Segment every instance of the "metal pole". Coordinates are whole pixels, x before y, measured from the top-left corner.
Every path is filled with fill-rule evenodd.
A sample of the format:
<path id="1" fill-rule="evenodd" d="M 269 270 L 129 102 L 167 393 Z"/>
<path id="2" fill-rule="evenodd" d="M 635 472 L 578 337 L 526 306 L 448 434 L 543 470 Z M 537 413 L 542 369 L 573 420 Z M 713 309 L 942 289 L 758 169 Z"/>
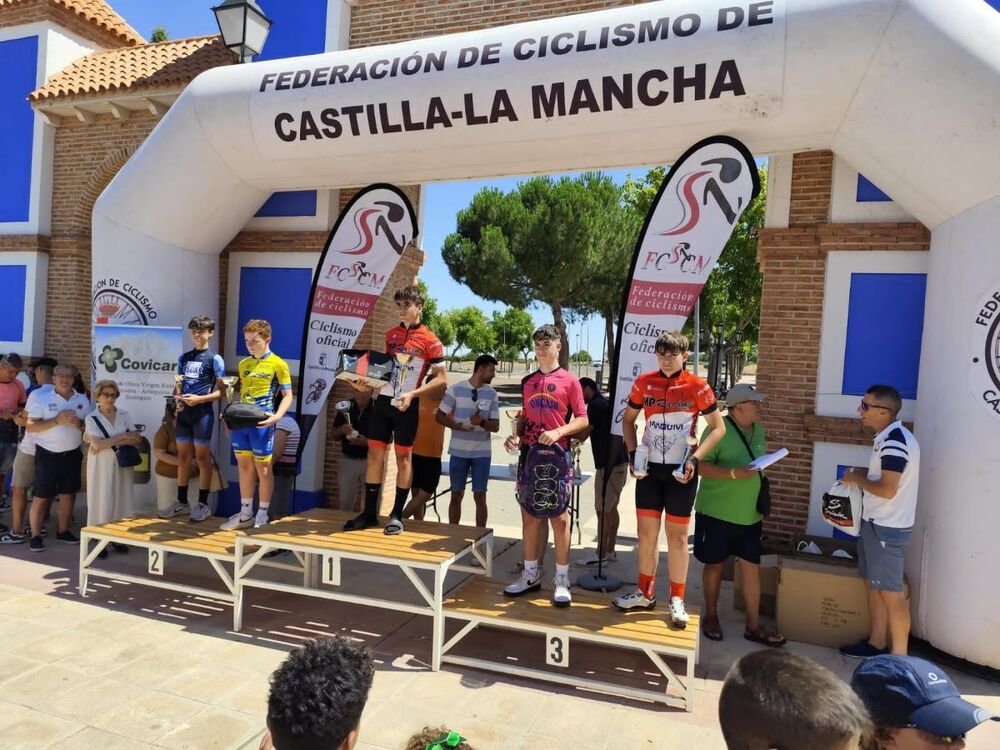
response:
<path id="1" fill-rule="evenodd" d="M 700 344 L 700 295 L 695 304 L 694 311 L 694 358 L 693 375 L 699 376 Z"/>

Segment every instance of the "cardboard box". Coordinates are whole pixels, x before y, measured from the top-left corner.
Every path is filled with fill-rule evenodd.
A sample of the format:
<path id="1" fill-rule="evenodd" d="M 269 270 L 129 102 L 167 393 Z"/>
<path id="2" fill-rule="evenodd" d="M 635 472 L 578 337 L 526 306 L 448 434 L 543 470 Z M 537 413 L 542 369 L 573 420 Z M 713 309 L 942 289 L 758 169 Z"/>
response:
<path id="1" fill-rule="evenodd" d="M 867 591 L 864 581 L 857 576 L 856 566 L 850 567 L 817 556 L 782 557 L 780 561 L 777 600 L 777 627 L 788 639 L 822 646 L 835 647 L 855 642 L 868 635 L 870 626 Z"/>
<path id="2" fill-rule="evenodd" d="M 768 617 L 775 617 L 779 575 L 778 560 L 777 555 L 766 555 L 761 557 L 760 572 L 760 582 L 761 592 L 759 614 Z M 744 611 L 742 573 L 741 567 L 737 564 L 734 577 L 733 598 L 733 607 L 739 611 Z"/>

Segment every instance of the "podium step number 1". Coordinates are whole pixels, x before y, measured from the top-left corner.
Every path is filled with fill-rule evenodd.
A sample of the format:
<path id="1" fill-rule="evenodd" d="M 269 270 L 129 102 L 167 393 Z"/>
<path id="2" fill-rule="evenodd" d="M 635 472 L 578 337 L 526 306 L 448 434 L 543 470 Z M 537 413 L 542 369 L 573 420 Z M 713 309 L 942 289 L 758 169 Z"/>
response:
<path id="1" fill-rule="evenodd" d="M 322 558 L 322 566 L 321 579 L 323 584 L 334 586 L 340 586 L 341 578 L 341 560 L 339 556 L 331 555 L 324 555 Z"/>
<path id="2" fill-rule="evenodd" d="M 568 637 L 556 631 L 546 631 L 546 664 L 552 666 L 563 668 L 568 667 L 569 661 L 569 648 L 570 642 Z"/>

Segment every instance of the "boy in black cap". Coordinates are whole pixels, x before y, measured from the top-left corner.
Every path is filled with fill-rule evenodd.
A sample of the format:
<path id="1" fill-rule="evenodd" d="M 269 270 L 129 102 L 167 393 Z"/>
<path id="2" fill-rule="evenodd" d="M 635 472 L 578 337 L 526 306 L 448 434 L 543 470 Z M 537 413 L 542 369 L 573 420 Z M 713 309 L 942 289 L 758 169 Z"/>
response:
<path id="1" fill-rule="evenodd" d="M 947 674 L 933 663 L 916 657 L 895 655 L 881 655 L 865 659 L 853 674 L 851 686 L 864 702 L 875 727 L 876 748 L 898 748 L 902 750 L 921 750 L 946 746 L 959 750 L 965 747 L 965 734 L 988 719 L 999 721 L 1000 717 L 963 699 Z"/>

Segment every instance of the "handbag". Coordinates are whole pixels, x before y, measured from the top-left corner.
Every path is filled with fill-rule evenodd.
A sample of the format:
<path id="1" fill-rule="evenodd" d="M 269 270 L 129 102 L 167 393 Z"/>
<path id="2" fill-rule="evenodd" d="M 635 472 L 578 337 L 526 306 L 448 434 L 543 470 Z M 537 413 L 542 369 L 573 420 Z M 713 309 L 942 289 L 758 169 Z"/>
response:
<path id="1" fill-rule="evenodd" d="M 761 482 L 756 504 L 756 510 L 763 516 L 768 516 L 771 511 L 771 498 L 769 480 L 762 471 L 759 473 Z M 731 425 L 745 446 L 750 457 L 751 462 L 756 459 L 748 442 L 742 431 L 732 418 L 727 415 L 726 419 Z"/>
<path id="2" fill-rule="evenodd" d="M 264 409 L 254 403 L 234 402 L 226 406 L 222 414 L 223 419 L 230 430 L 237 430 L 257 427 L 258 423 L 270 416 Z"/>
<path id="3" fill-rule="evenodd" d="M 142 463 L 142 456 L 137 446 L 131 445 L 116 445 L 111 447 L 115 454 L 118 465 L 123 468 L 132 468 Z M 111 438 L 100 419 L 95 416 L 95 423 L 106 439 Z"/>

